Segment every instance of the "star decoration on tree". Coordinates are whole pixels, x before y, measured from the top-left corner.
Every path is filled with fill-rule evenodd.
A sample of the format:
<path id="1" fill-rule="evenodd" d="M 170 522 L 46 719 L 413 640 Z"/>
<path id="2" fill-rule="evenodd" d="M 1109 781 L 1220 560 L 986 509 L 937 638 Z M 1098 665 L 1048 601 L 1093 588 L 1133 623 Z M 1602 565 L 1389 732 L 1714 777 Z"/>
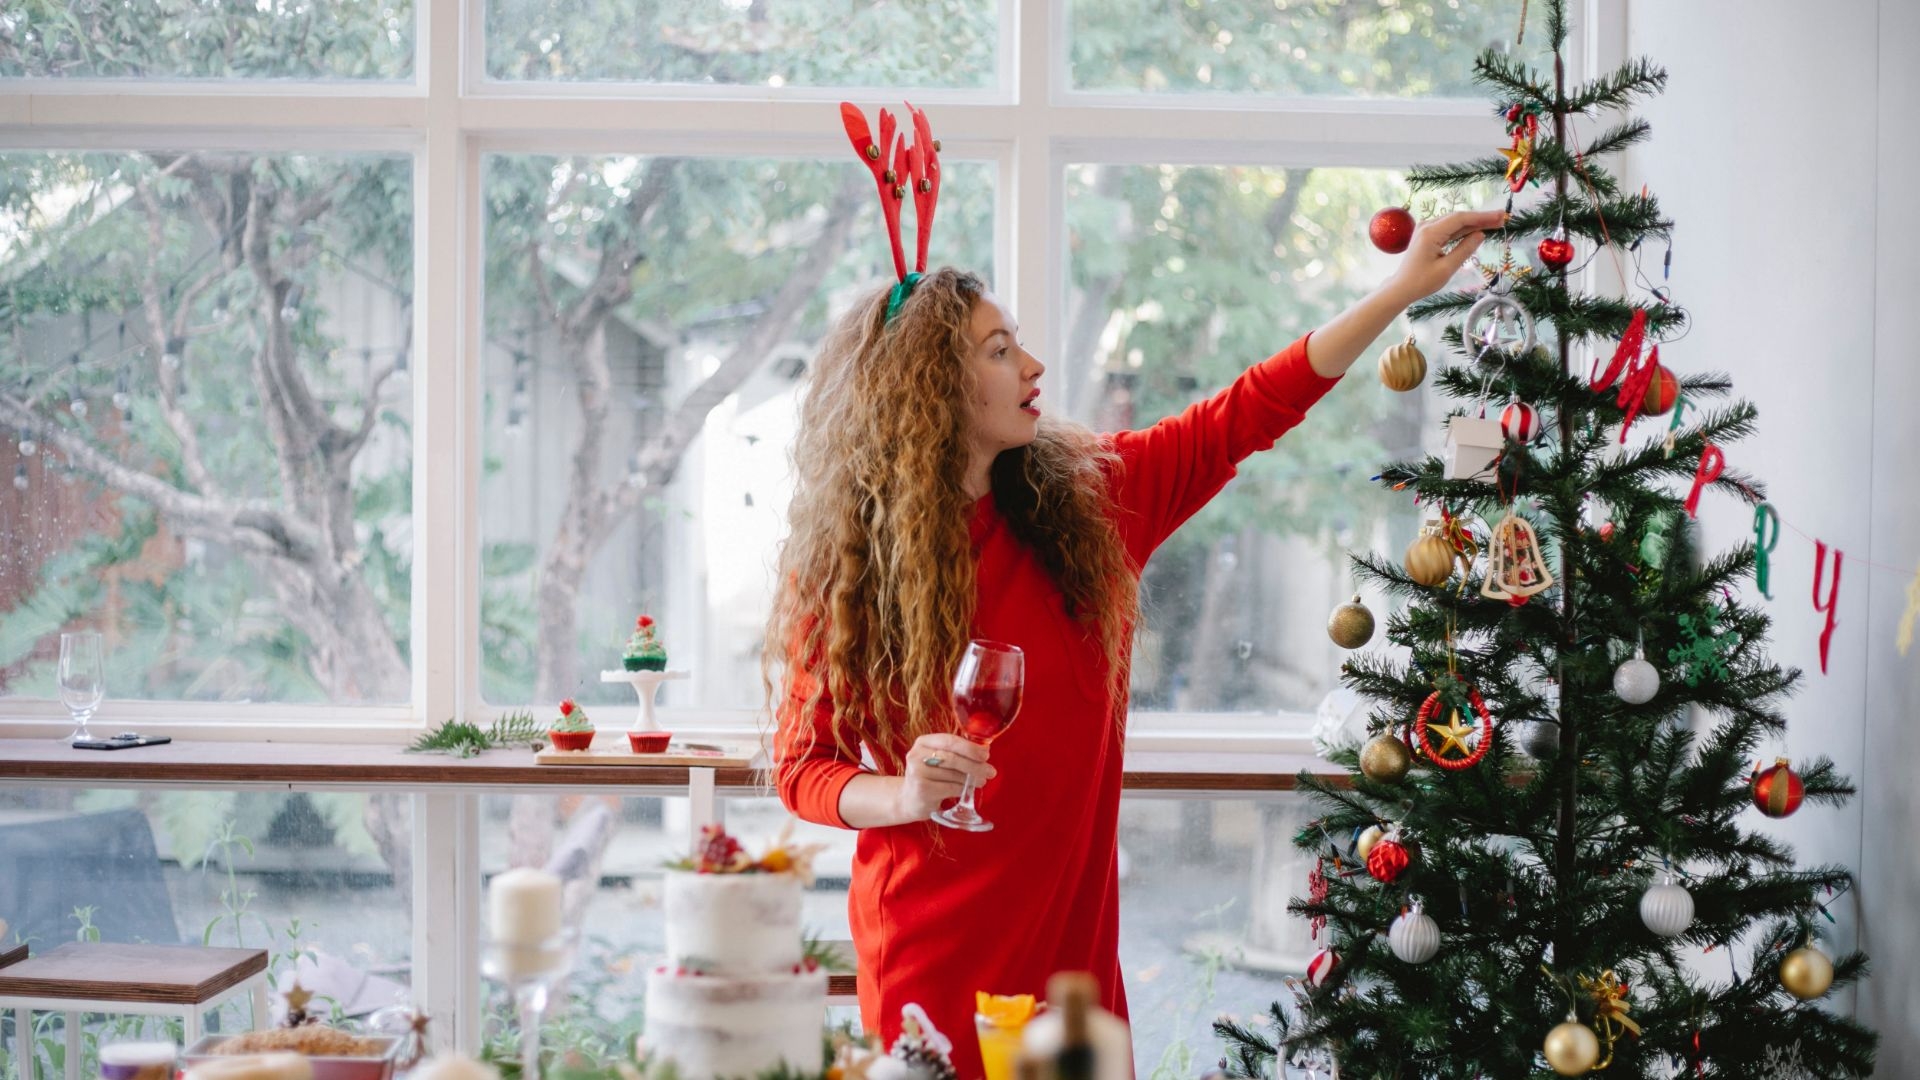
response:
<path id="1" fill-rule="evenodd" d="M 1430 730 L 1443 736 L 1439 756 L 1445 758 L 1451 750 L 1457 750 L 1461 756 L 1469 756 L 1472 752 L 1465 742 L 1466 737 L 1472 734 L 1474 730 L 1473 726 L 1463 723 L 1459 708 L 1450 708 L 1448 714 L 1448 724 L 1441 726 L 1431 726 Z"/>

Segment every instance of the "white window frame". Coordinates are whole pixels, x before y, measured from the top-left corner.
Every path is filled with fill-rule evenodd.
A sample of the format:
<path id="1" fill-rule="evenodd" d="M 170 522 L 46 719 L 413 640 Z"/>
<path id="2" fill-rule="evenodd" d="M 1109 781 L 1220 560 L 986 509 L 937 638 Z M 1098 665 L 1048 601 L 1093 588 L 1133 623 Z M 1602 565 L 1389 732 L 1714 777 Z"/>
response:
<path id="1" fill-rule="evenodd" d="M 198 737 L 399 742 L 450 716 L 492 717 L 479 692 L 479 475 L 482 211 L 480 165 L 483 154 L 506 152 L 839 156 L 846 147 L 827 104 L 845 98 L 866 104 L 907 98 L 932 107 L 950 155 L 994 162 L 997 178 L 994 253 L 999 282 L 1034 337 L 1058 355 L 1066 285 L 1061 251 L 1065 169 L 1073 163 L 1389 166 L 1484 155 L 1501 135 L 1483 100 L 1280 99 L 1237 95 L 1131 95 L 1076 92 L 1067 85 L 1066 5 L 1046 0 L 1000 0 L 999 77 L 989 89 L 904 92 L 858 88 L 660 86 L 634 83 L 536 83 L 488 79 L 484 71 L 484 0 L 418 0 L 414 78 L 361 84 L 254 81 L 17 79 L 0 83 L 0 149 L 222 148 L 404 152 L 412 155 L 415 209 L 413 435 L 415 551 L 453 552 L 454 558 L 414 559 L 411 701 L 395 707 L 113 702 L 114 724 Z M 1137 713 L 1132 743 L 1140 749 L 1302 751 L 1310 716 L 1282 713 L 1192 714 Z M 1626 5 L 1585 0 L 1578 5 L 1569 80 L 1625 59 Z M 46 734 L 68 722 L 57 702 L 8 699 L 0 716 L 0 735 Z M 749 710 L 675 709 L 675 728 L 688 732 L 757 729 L 762 720 Z"/>

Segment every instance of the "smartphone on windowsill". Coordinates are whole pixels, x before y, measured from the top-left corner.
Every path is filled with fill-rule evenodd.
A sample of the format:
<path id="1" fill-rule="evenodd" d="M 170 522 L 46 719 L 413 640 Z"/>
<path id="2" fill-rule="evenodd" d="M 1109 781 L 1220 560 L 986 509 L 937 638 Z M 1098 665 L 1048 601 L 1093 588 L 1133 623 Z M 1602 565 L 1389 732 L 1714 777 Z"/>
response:
<path id="1" fill-rule="evenodd" d="M 170 743 L 172 738 L 165 736 L 145 736 L 129 733 L 125 733 L 106 739 L 96 739 L 76 740 L 70 744 L 73 748 L 92 750 L 116 750 Z"/>

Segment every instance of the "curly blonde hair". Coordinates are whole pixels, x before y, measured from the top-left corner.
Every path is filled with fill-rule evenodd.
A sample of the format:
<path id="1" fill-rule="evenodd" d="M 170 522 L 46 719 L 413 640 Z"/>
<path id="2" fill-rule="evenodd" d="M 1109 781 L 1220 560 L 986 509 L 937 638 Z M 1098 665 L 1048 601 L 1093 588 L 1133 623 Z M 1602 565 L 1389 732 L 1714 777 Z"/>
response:
<path id="1" fill-rule="evenodd" d="M 792 456 L 797 487 L 788 512 L 790 532 L 778 558 L 779 589 L 768 625 L 763 665 L 770 708 L 780 722 L 790 722 L 776 691 L 806 704 L 799 717 L 812 717 L 824 698 L 833 704 L 832 732 L 839 751 L 855 758 L 863 742 L 885 770 L 898 771 L 903 750 L 924 733 L 952 730 L 950 684 L 967 642 L 975 606 L 975 569 L 969 532 L 971 500 L 963 489 L 973 307 L 987 290 L 975 275 L 942 267 L 921 280 L 891 322 L 886 319 L 888 289 L 878 289 L 841 318 L 823 343 L 801 411 L 800 433 Z M 1114 455 L 1092 431 L 1080 426 L 1043 417 L 1034 443 L 999 454 L 990 472 L 997 507 L 1015 536 L 1035 553 L 1065 597 L 1068 612 L 1094 633 L 1107 667 L 1116 724 L 1124 720 L 1128 642 L 1138 606 L 1138 575 L 1113 522 L 1110 488 Z"/>

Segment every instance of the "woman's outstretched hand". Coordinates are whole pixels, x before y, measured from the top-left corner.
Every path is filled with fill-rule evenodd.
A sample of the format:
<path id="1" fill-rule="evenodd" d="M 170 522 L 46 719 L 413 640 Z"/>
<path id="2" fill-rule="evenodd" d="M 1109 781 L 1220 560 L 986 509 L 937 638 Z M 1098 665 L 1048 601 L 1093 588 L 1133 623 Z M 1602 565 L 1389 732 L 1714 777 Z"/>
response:
<path id="1" fill-rule="evenodd" d="M 970 775 L 977 788 L 998 773 L 987 761 L 989 749 L 955 734 L 936 733 L 920 736 L 908 751 L 902 780 L 897 796 L 900 821 L 923 821 L 945 802 L 959 797 L 965 780 Z"/>
<path id="2" fill-rule="evenodd" d="M 1404 305 L 1438 292 L 1477 250 L 1486 237 L 1486 231 L 1503 225 L 1509 216 L 1502 211 L 1457 212 L 1426 221 L 1418 226 L 1402 259 L 1401 265 L 1386 285 Z"/>

